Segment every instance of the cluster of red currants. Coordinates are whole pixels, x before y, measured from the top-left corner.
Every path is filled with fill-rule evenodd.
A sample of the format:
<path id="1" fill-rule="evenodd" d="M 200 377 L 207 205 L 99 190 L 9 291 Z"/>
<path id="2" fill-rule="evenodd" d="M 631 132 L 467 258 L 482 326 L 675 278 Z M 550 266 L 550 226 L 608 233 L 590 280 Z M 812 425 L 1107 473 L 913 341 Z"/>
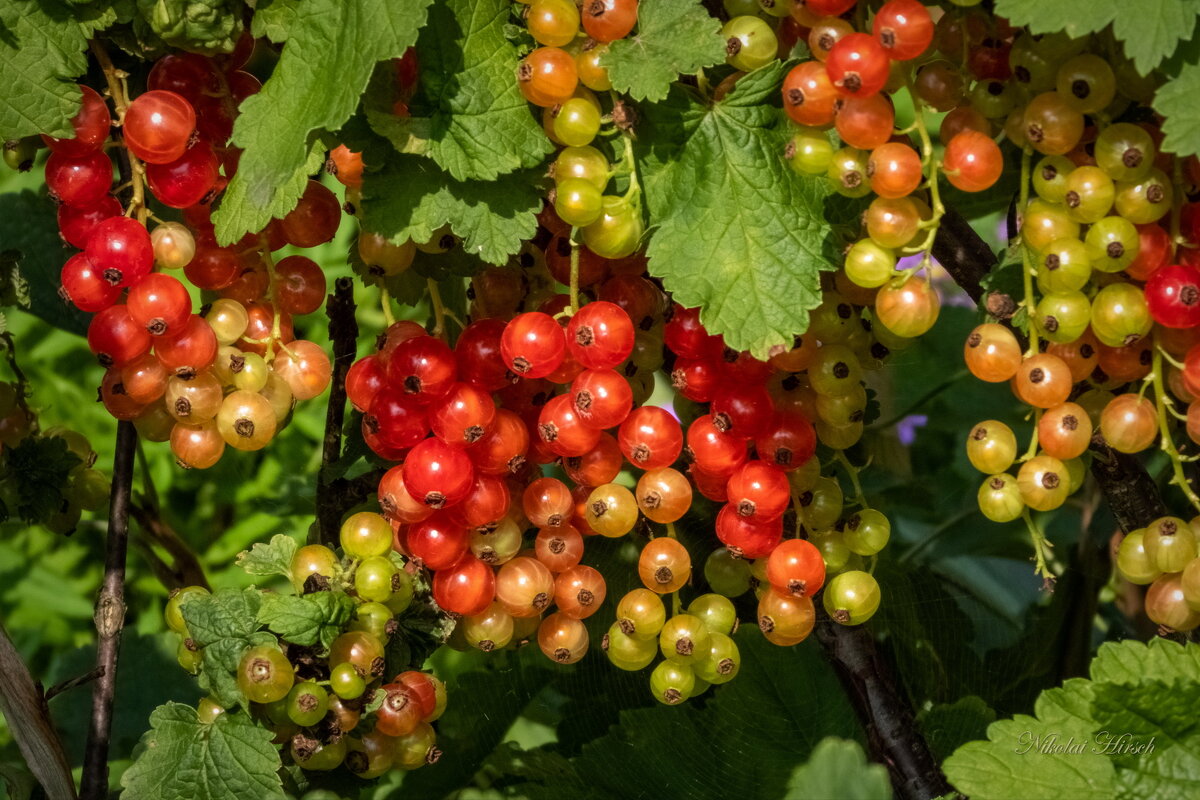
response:
<path id="1" fill-rule="evenodd" d="M 440 756 L 432 723 L 443 713 L 447 699 L 444 684 L 432 674 L 407 670 L 386 681 L 385 648 L 414 599 L 414 581 L 403 560 L 392 552 L 392 526 L 378 514 L 359 512 L 345 519 L 340 531 L 341 555 L 321 544 L 298 548 L 291 562 L 291 580 L 298 595 L 326 592 L 344 594 L 354 600 L 354 615 L 327 648 L 280 641 L 247 647 L 238 660 L 235 678 L 247 712 L 271 729 L 290 762 L 308 771 L 330 771 L 342 766 L 366 781 L 393 769 L 411 770 L 436 761 Z M 178 661 L 192 673 L 201 670 L 203 650 L 188 633 L 185 605 L 209 594 L 202 587 L 188 587 L 173 594 L 165 610 L 167 625 L 182 636 Z M 213 697 L 201 699 L 197 712 L 205 723 L 228 711 Z"/>
<path id="2" fill-rule="evenodd" d="M 236 171 L 240 151 L 228 144 L 238 103 L 261 88 L 256 78 L 240 69 L 252 52 L 253 40 L 246 36 L 231 55 L 211 59 L 186 52 L 162 57 L 149 73 L 147 92 L 129 100 L 117 80 L 109 85 L 117 111 L 118 137 L 109 145 L 113 116 L 101 95 L 85 85 L 72 139 L 44 138 L 52 151 L 45 168 L 46 187 L 59 204 L 58 221 L 63 241 L 82 250 L 67 260 L 61 273 L 62 295 L 80 309 L 95 314 L 88 329 L 88 345 L 107 371 L 100 388 L 101 398 L 114 418 L 133 421 L 144 438 L 168 442 L 183 467 L 207 468 L 218 461 L 226 445 L 245 450 L 261 449 L 285 423 L 295 400 L 312 399 L 327 387 L 331 370 L 328 356 L 314 343 L 293 338 L 292 315 L 315 312 L 324 302 L 327 281 L 318 264 L 301 254 L 274 261 L 272 253 L 287 245 L 312 248 L 333 238 L 342 212 L 334 193 L 311 180 L 295 210 L 228 248 L 217 245 L 210 216 L 212 205 Z M 132 202 L 126 210 L 111 193 L 114 167 L 105 149 L 121 147 L 131 166 Z M 181 211 L 186 224 L 164 221 L 148 232 L 146 188 L 161 205 Z M 220 298 L 194 314 L 192 288 L 217 292 Z M 186 282 L 168 273 L 182 268 Z"/>

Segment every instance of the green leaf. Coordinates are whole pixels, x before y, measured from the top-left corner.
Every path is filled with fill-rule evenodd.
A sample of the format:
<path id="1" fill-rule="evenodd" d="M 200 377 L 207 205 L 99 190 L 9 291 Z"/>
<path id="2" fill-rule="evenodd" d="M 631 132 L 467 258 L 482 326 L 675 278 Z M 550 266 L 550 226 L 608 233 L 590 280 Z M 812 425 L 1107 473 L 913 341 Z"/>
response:
<path id="1" fill-rule="evenodd" d="M 263 576 L 281 575 L 290 579 L 291 575 L 291 563 L 299 544 L 291 537 L 283 534 L 275 534 L 268 543 L 255 543 L 249 551 L 242 551 L 237 557 L 237 562 L 248 575 Z"/>
<path id="2" fill-rule="evenodd" d="M 667 97 L 671 85 L 680 74 L 688 74 L 725 61 L 725 43 L 720 34 L 721 22 L 711 16 L 698 0 L 657 0 L 639 5 L 637 32 L 611 43 L 601 62 L 608 70 L 610 79 L 615 89 L 638 100 L 660 101 Z"/>
<path id="3" fill-rule="evenodd" d="M 521 249 L 523 241 L 533 238 L 537 229 L 536 214 L 541 207 L 543 198 L 537 174 L 531 170 L 494 182 L 455 180 L 425 158 L 397 154 L 392 156 L 380 171 L 365 174 L 363 185 L 363 225 L 368 230 L 385 235 L 398 242 L 409 238 L 419 242 L 428 241 L 436 230 L 447 224 L 456 235 L 462 238 L 461 248 L 488 263 L 502 264 Z"/>
<path id="4" fill-rule="evenodd" d="M 1150 677 L 1156 680 L 1168 682 L 1175 680 L 1195 680 L 1200 673 L 1200 647 L 1183 645 L 1157 636 L 1147 643 L 1131 640 L 1104 643 L 1100 648 L 1090 667 L 1090 673 L 1093 681 L 1120 684 L 1136 684 Z"/>
<path id="5" fill-rule="evenodd" d="M 1200 0 L 1142 0 L 1136 3 L 1127 3 L 1116 0 L 1058 0 L 1050 4 L 1039 0 L 996 0 L 995 12 L 1015 25 L 1026 25 L 1035 34 L 1064 31 L 1075 38 L 1100 31 L 1112 24 L 1114 37 L 1123 44 L 1127 55 L 1142 74 L 1147 74 L 1175 51 L 1179 43 L 1190 39 L 1200 10 Z"/>
<path id="6" fill-rule="evenodd" d="M 822 212 L 828 190 L 824 181 L 799 179 L 783 162 L 786 129 L 779 112 L 767 104 L 778 101 L 779 84 L 789 65 L 778 63 L 745 76 L 723 101 L 710 106 L 676 85 L 666 103 L 645 110 L 650 127 L 639 140 L 639 165 L 645 169 L 645 193 L 654 230 L 648 249 L 649 268 L 684 307 L 702 306 L 701 319 L 710 332 L 724 335 L 729 346 L 764 358 L 772 346 L 788 344 L 808 327 L 808 312 L 821 302 L 819 271 L 834 268 L 822 250 L 831 229 Z"/>
<path id="7" fill-rule="evenodd" d="M 80 110 L 81 94 L 73 79 L 85 72 L 88 29 L 75 17 L 70 9 L 56 2 L 38 2 L 34 0 L 11 0 L 0 4 L 0 80 L 7 89 L 0 95 L 0 140 L 16 139 L 39 133 L 61 136 L 73 135 L 69 120 Z"/>
<path id="8" fill-rule="evenodd" d="M 996 713 L 979 697 L 974 695 L 961 698 L 953 704 L 937 704 L 920 712 L 917 720 L 922 733 L 935 755 L 940 760 L 951 753 L 959 746 L 970 740 L 985 738 L 987 726 L 996 719 Z"/>
<path id="9" fill-rule="evenodd" d="M 55 206 L 45 195 L 27 191 L 0 194 L 0 238 L 6 253 L 16 252 L 21 255 L 16 266 L 8 259 L 4 261 L 6 270 L 18 270 L 7 272 L 4 282 L 16 293 L 18 303 L 24 300 L 30 312 L 54 326 L 73 333 L 85 334 L 91 315 L 80 311 L 58 295 L 61 269 L 70 254 L 58 236 Z"/>
<path id="10" fill-rule="evenodd" d="M 161 800 L 232 800 L 236 798 L 253 797 L 262 800 L 285 800 L 278 771 L 281 765 L 278 748 L 271 743 L 274 733 L 255 724 L 244 714 L 223 713 L 212 723 L 202 723 L 192 707 L 171 703 L 158 708 L 150 715 L 151 730 L 147 732 L 135 753 L 135 761 L 123 775 L 121 782 L 128 796 Z"/>
<path id="11" fill-rule="evenodd" d="M 332 640 L 354 613 L 355 603 L 349 596 L 340 592 L 319 592 L 303 596 L 272 594 L 264 595 L 262 605 L 258 613 L 258 621 L 282 638 L 299 645 L 311 645 Z"/>
<path id="12" fill-rule="evenodd" d="M 138 0 L 138 9 L 149 28 L 169 46 L 195 52 L 210 53 L 226 53 L 232 50 L 243 29 L 240 12 L 242 3 L 231 0 Z"/>
<path id="13" fill-rule="evenodd" d="M 1153 102 L 1154 110 L 1165 117 L 1162 126 L 1164 137 L 1161 149 L 1184 156 L 1200 153 L 1200 107 L 1194 101 L 1200 90 L 1200 64 L 1185 64 L 1176 76 L 1158 89 Z"/>
<path id="14" fill-rule="evenodd" d="M 1200 778 L 1200 723 L 1194 711 L 1200 704 L 1200 685 L 1194 673 L 1186 679 L 1170 683 L 1159 680 L 1147 680 L 1132 687 L 1110 684 L 1097 685 L 1095 703 L 1099 728 L 1091 746 L 1118 765 L 1118 781 L 1128 797 L 1186 798 L 1192 795 Z"/>
<path id="15" fill-rule="evenodd" d="M 273 217 L 282 217 L 295 206 L 306 185 L 310 155 L 318 130 L 336 130 L 351 116 L 378 60 L 401 56 L 413 42 L 424 21 L 429 0 L 307 0 L 302 14 L 296 14 L 278 63 L 261 92 L 244 100 L 234 129 L 233 144 L 244 149 L 237 172 L 214 215 L 217 235 L 222 244 L 233 242 L 247 232 L 261 230 Z"/>
<path id="16" fill-rule="evenodd" d="M 510 14 L 510 4 L 504 0 L 446 0 L 431 7 L 428 22 L 417 43 L 422 95 L 412 102 L 410 117 L 398 117 L 392 112 L 395 77 L 381 69 L 382 76 L 373 83 L 366 102 L 368 120 L 377 133 L 389 139 L 400 152 L 427 155 L 459 182 L 471 179 L 491 180 L 520 168 L 538 165 L 553 148 L 525 101 L 514 79 L 520 54 L 503 33 Z"/>
<path id="17" fill-rule="evenodd" d="M 255 588 L 235 589 L 226 588 L 207 596 L 196 596 L 181 606 L 181 611 L 192 639 L 202 648 L 226 639 L 246 639 L 260 628 L 257 617 L 262 601 L 263 594 Z"/>
<path id="18" fill-rule="evenodd" d="M 892 792 L 886 768 L 881 765 L 868 763 L 862 748 L 857 742 L 830 737 L 819 742 L 813 750 L 808 762 L 796 768 L 788 784 L 787 798 L 794 800 L 817 797 L 837 797 L 843 800 L 890 800 Z"/>
<path id="19" fill-rule="evenodd" d="M 63 509 L 66 500 L 62 490 L 67 485 L 69 471 L 81 462 L 80 458 L 69 450 L 65 440 L 57 437 L 27 436 L 11 449 L 5 448 L 0 476 L 15 487 L 17 502 L 16 514 L 30 523 L 42 522 Z"/>

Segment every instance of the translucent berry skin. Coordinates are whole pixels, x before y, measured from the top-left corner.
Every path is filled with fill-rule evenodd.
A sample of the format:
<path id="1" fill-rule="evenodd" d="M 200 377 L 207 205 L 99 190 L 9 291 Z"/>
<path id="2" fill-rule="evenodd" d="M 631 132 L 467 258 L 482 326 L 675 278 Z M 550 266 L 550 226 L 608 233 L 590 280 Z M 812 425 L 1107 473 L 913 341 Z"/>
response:
<path id="1" fill-rule="evenodd" d="M 192 313 L 182 325 L 170 334 L 159 337 L 155 340 L 155 352 L 163 366 L 170 372 L 182 376 L 197 375 L 213 364 L 218 350 L 218 345 L 212 329 L 202 317 Z"/>
<path id="2" fill-rule="evenodd" d="M 429 431 L 427 409 L 412 396 L 392 386 L 383 385 L 374 395 L 363 419 L 365 428 L 370 429 L 384 442 L 390 447 L 403 449 L 413 447 L 422 441 Z"/>
<path id="3" fill-rule="evenodd" d="M 946 147 L 943 163 L 943 168 L 950 183 L 962 191 L 975 192 L 986 190 L 995 184 L 1003 170 L 1003 157 L 998 146 L 990 136 L 975 130 L 965 130 L 952 137 Z"/>
<path id="4" fill-rule="evenodd" d="M 799 125 L 821 127 L 833 122 L 835 102 L 839 96 L 830 79 L 824 63 L 817 61 L 808 61 L 795 66 L 787 75 L 782 86 L 783 106 L 789 117 Z"/>
<path id="5" fill-rule="evenodd" d="M 455 383 L 449 391 L 431 406 L 429 420 L 434 435 L 448 443 L 464 447 L 473 444 L 483 437 L 494 421 L 496 410 L 494 401 L 486 391 L 467 383 Z"/>
<path id="6" fill-rule="evenodd" d="M 448 507 L 462 501 L 470 493 L 474 478 L 474 470 L 470 459 L 462 449 L 448 444 L 435 437 L 424 440 L 412 449 L 404 463 L 404 476 L 405 486 L 413 498 L 435 508 Z"/>
<path id="7" fill-rule="evenodd" d="M 127 217 L 120 216 L 107 219 L 96 225 L 85 249 L 89 262 L 111 283 L 123 287 L 132 286 L 152 271 L 154 260 L 153 246 L 147 230 L 135 220 Z"/>
<path id="8" fill-rule="evenodd" d="M 659 537 L 648 542 L 643 548 L 639 557 L 638 568 L 639 576 L 646 588 L 657 594 L 668 594 L 677 590 L 687 582 L 691 574 L 691 558 L 685 547 L 674 538 Z M 657 625 L 661 629 L 661 621 Z"/>
<path id="9" fill-rule="evenodd" d="M 634 326 L 627 313 L 617 305 L 603 301 L 596 301 L 585 305 L 571 318 L 566 330 L 566 343 L 568 351 L 579 363 L 590 369 L 603 369 L 616 367 L 632 353 L 635 336 Z"/>
<path id="10" fill-rule="evenodd" d="M 107 155 L 99 151 L 85 154 L 77 158 L 71 158 L 59 153 L 52 153 L 46 162 L 45 171 L 45 181 L 51 196 L 68 205 L 89 205 L 99 202 L 108 192 L 112 184 L 112 164 Z"/>
<path id="11" fill-rule="evenodd" d="M 94 313 L 110 306 L 117 301 L 122 291 L 121 287 L 113 285 L 104 280 L 102 274 L 93 267 L 84 253 L 77 253 L 64 264 L 61 275 L 62 290 L 70 301 L 80 310 Z"/>
<path id="12" fill-rule="evenodd" d="M 181 157 L 196 126 L 196 116 L 192 105 L 183 97 L 173 92 L 161 90 L 151 90 L 140 95 L 131 103 L 124 118 L 123 133 L 125 143 L 136 156 L 148 164 L 167 164 Z"/>
<path id="13" fill-rule="evenodd" d="M 699 467 L 711 474 L 721 476 L 723 486 L 728 476 L 748 458 L 747 446 L 744 439 L 722 431 L 715 423 L 711 414 L 696 418 L 688 428 L 687 437 L 688 446 Z M 813 446 L 815 450 L 815 431 L 813 435 Z"/>
<path id="14" fill-rule="evenodd" d="M 460 335 L 455 346 L 459 379 L 477 386 L 489 392 L 500 390 L 513 381 L 501 356 L 501 341 L 506 325 L 501 319 L 482 319 L 468 325 Z"/>
<path id="15" fill-rule="evenodd" d="M 489 566 L 472 555 L 468 554 L 448 568 L 440 570 L 434 575 L 432 588 L 433 598 L 441 608 L 447 611 L 467 616 L 481 613 L 491 602 L 495 593 L 495 575 Z"/>
<path id="16" fill-rule="evenodd" d="M 763 431 L 771 421 L 773 409 L 770 395 L 763 385 L 729 385 L 717 390 L 710 406 L 714 422 L 718 428 L 740 438 L 753 438 Z"/>
<path id="17" fill-rule="evenodd" d="M 664 343 L 676 355 L 687 358 L 698 359 L 720 356 L 723 350 L 723 342 L 721 337 L 708 334 L 699 320 L 700 308 L 686 309 L 676 304 L 670 320 L 666 324 L 663 331 Z"/>
<path id="18" fill-rule="evenodd" d="M 501 338 L 501 355 L 505 364 L 514 374 L 527 379 L 542 378 L 548 376 L 560 366 L 566 354 L 566 342 L 562 327 L 548 314 L 534 311 L 520 314 L 508 323 Z"/>
<path id="19" fill-rule="evenodd" d="M 432 516 L 410 525 L 405 538 L 406 547 L 410 555 L 421 560 L 429 569 L 438 570 L 449 568 L 459 561 L 467 551 L 468 543 L 468 533 L 465 527 L 451 520 L 447 512 L 435 512 Z"/>
<path id="20" fill-rule="evenodd" d="M 76 248 L 83 249 L 96 225 L 109 218 L 121 216 L 122 210 L 119 200 L 110 195 L 106 195 L 96 202 L 88 205 L 61 205 L 58 210 L 57 217 L 60 234 L 66 242 Z"/>
<path id="21" fill-rule="evenodd" d="M 469 455 L 476 469 L 487 474 L 497 475 L 514 474 L 523 467 L 530 443 L 529 430 L 519 416 L 505 408 L 498 408 L 496 413 L 492 429 L 469 450 Z"/>
<path id="22" fill-rule="evenodd" d="M 607 429 L 618 425 L 626 419 L 632 409 L 633 393 L 628 381 L 619 373 L 611 369 L 588 369 L 579 374 L 571 384 L 570 396 L 573 407 L 583 423 L 597 429 Z"/>
<path id="23" fill-rule="evenodd" d="M 761 558 L 769 555 L 782 539 L 782 517 L 763 523 L 757 523 L 739 515 L 733 503 L 726 503 L 718 514 L 715 524 L 716 533 L 721 542 L 733 551 L 748 559 Z"/>
<path id="24" fill-rule="evenodd" d="M 930 15 L 924 5 L 916 0 L 889 0 L 876 13 L 873 23 L 872 32 L 890 58 L 896 60 L 910 60 L 919 56 L 926 51 L 933 39 L 935 27 Z"/>
<path id="25" fill-rule="evenodd" d="M 759 457 L 785 471 L 790 471 L 798 469 L 811 459 L 815 452 L 817 438 L 812 423 L 802 414 L 795 412 L 777 412 L 769 423 L 755 438 L 755 447 Z"/>
<path id="26" fill-rule="evenodd" d="M 175 208 L 185 208 L 201 202 L 217 183 L 219 176 L 219 163 L 213 148 L 208 142 L 200 139 L 176 160 L 163 164 L 146 164 L 146 177 L 151 191 L 160 202 Z"/>
<path id="27" fill-rule="evenodd" d="M 282 232 L 288 243 L 298 247 L 311 248 L 332 240 L 338 229 L 342 212 L 341 206 L 333 192 L 318 182 L 310 179 L 296 207 L 281 220 Z"/>
<path id="28" fill-rule="evenodd" d="M 537 432 L 540 441 L 555 455 L 566 457 L 582 456 L 597 445 L 600 435 L 600 429 L 587 423 L 577 409 L 570 394 L 563 394 L 554 397 L 542 407 L 538 417 Z"/>
<path id="29" fill-rule="evenodd" d="M 726 491 L 729 503 L 735 507 L 739 515 L 755 522 L 767 522 L 781 516 L 790 502 L 790 486 L 785 473 L 779 468 L 760 460 L 752 460 L 735 470 L 729 479 Z"/>
<path id="30" fill-rule="evenodd" d="M 801 539 L 790 539 L 783 542 L 771 552 L 767 562 L 766 572 L 768 581 L 774 590 L 785 596 L 813 596 L 824 584 L 826 569 L 824 560 L 819 549 L 809 541 Z"/>
<path id="31" fill-rule="evenodd" d="M 110 367 L 120 367 L 149 351 L 151 344 L 150 334 L 131 317 L 126 306 L 122 304 L 109 306 L 95 315 L 90 322 L 87 336 L 89 347 L 103 366 Z"/>
<path id="32" fill-rule="evenodd" d="M 428 335 L 411 338 L 400 343 L 390 355 L 388 365 L 388 379 L 391 384 L 411 395 L 421 404 L 428 405 L 445 395 L 454 384 L 457 366 L 453 351 L 440 339 Z"/>
<path id="33" fill-rule="evenodd" d="M 130 289 L 126 304 L 132 318 L 154 336 L 168 335 L 181 331 L 191 314 L 191 298 L 185 286 L 178 279 L 163 273 L 151 273 L 143 278 Z"/>
<path id="34" fill-rule="evenodd" d="M 1144 288 L 1145 298 L 1151 314 L 1156 322 L 1169 328 L 1190 328 L 1200 325 L 1200 268 L 1183 265 L 1169 265 L 1160 268 L 1150 275 Z"/>
<path id="35" fill-rule="evenodd" d="M 636 467 L 646 470 L 669 466 L 680 456 L 683 444 L 683 433 L 678 421 L 667 410 L 654 406 L 644 406 L 632 411 L 618 429 L 618 443 L 624 456 Z"/>
<path id="36" fill-rule="evenodd" d="M 890 66 L 888 54 L 882 44 L 870 35 L 862 33 L 852 33 L 839 40 L 830 51 L 825 63 L 827 73 L 834 87 L 840 92 L 847 95 L 866 96 L 879 92 L 887 83 Z"/>
<path id="37" fill-rule="evenodd" d="M 111 117 L 107 106 L 102 97 L 91 87 L 80 85 L 82 92 L 80 110 L 70 121 L 74 130 L 74 137 L 61 139 L 44 135 L 42 139 L 51 150 L 69 158 L 79 158 L 100 149 L 109 135 L 111 124 Z"/>

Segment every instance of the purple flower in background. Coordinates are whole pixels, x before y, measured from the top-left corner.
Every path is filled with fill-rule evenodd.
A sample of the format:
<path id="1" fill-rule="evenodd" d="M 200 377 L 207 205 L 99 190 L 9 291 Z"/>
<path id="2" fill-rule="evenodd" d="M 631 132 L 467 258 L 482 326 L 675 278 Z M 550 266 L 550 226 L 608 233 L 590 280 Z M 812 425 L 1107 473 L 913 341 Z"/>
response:
<path id="1" fill-rule="evenodd" d="M 917 428 L 924 427 L 928 422 L 928 416 L 923 414 L 912 414 L 903 418 L 896 424 L 896 428 L 899 440 L 906 446 L 910 446 L 914 442 Z"/>

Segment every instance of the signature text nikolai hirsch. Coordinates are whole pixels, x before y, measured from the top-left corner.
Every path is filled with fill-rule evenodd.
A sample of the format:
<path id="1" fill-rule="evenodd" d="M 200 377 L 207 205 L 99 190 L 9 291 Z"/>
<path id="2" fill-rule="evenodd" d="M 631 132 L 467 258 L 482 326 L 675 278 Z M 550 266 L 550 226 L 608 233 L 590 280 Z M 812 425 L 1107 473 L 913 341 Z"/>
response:
<path id="1" fill-rule="evenodd" d="M 1138 738 L 1129 733 L 1116 734 L 1101 730 L 1091 739 L 1076 740 L 1074 735 L 1063 741 L 1057 733 L 1035 735 L 1030 731 L 1026 731 L 1018 737 L 1018 745 L 1013 751 L 1020 755 L 1032 752 L 1048 755 L 1066 754 L 1071 755 L 1085 754 L 1108 755 L 1148 755 L 1154 752 L 1156 736 L 1145 739 Z"/>

